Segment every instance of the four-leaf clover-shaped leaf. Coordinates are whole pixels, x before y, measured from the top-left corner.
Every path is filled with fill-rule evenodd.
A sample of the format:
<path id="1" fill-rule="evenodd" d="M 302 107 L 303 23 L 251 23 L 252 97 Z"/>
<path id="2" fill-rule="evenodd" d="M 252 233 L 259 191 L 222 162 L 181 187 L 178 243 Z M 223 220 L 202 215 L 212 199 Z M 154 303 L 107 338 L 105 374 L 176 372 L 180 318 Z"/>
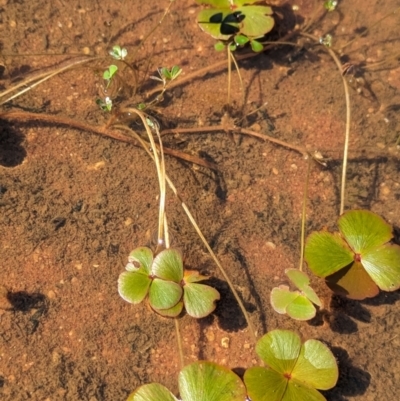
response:
<path id="1" fill-rule="evenodd" d="M 335 358 L 327 346 L 319 341 L 311 339 L 302 344 L 299 336 L 293 332 L 285 330 L 274 330 L 263 336 L 257 343 L 256 352 L 268 367 L 252 367 L 245 372 L 244 379 L 248 394 L 252 401 L 297 401 L 301 400 L 314 401 L 327 401 L 316 389 L 328 390 L 336 384 L 338 377 L 338 370 Z"/>
<path id="2" fill-rule="evenodd" d="M 141 302 L 148 296 L 150 305 L 154 310 L 163 315 L 171 316 L 171 308 L 173 308 L 173 315 L 178 316 L 184 305 L 180 302 L 183 294 L 183 290 L 180 282 L 183 278 L 183 266 L 181 257 L 178 251 L 171 249 L 166 249 L 161 252 L 153 259 L 153 253 L 149 248 L 143 247 L 133 250 L 129 257 L 129 262 L 126 267 L 127 271 L 121 274 L 118 281 L 118 289 L 122 298 L 131 303 L 136 304 Z M 175 307 L 180 303 L 176 309 Z"/>
<path id="3" fill-rule="evenodd" d="M 179 315 L 184 307 L 189 315 L 196 318 L 205 317 L 215 309 L 215 303 L 220 297 L 218 291 L 207 285 L 196 283 L 208 278 L 193 271 L 184 271 L 183 263 L 181 255 L 177 250 L 169 248 L 162 251 L 154 257 L 150 248 L 142 247 L 132 251 L 129 257 L 129 262 L 126 266 L 126 271 L 121 274 L 118 281 L 118 291 L 123 299 L 134 304 L 138 304 L 148 297 L 149 303 L 153 310 L 166 317 L 175 317 Z"/>
<path id="4" fill-rule="evenodd" d="M 400 288 L 400 246 L 389 242 L 393 236 L 391 226 L 376 214 L 365 210 L 354 210 L 344 213 L 338 220 L 339 233 L 331 233 L 324 231 L 312 233 L 307 240 L 305 250 L 305 259 L 311 271 L 318 276 L 325 277 L 329 287 L 336 292 L 350 298 L 359 300 L 377 295 L 380 289 L 386 291 L 394 291 Z"/>

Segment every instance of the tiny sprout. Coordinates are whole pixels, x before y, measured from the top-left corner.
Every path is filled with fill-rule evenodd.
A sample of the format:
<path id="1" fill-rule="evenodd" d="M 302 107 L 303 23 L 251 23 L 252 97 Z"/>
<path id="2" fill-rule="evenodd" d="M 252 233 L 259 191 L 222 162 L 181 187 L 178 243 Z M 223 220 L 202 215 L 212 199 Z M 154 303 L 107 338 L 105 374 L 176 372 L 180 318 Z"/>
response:
<path id="1" fill-rule="evenodd" d="M 328 162 L 330 161 L 330 158 L 323 156 L 322 153 L 317 150 L 315 150 L 315 151 L 311 153 L 311 157 L 317 162 L 326 167 L 328 166 Z"/>
<path id="2" fill-rule="evenodd" d="M 111 80 L 117 71 L 118 69 L 119 68 L 115 65 L 110 65 L 107 70 L 104 71 L 103 75 L 103 79 L 107 80 L 109 85 Z"/>
<path id="3" fill-rule="evenodd" d="M 215 50 L 221 52 L 219 51 L 224 51 L 225 49 L 225 44 L 223 42 L 219 41 L 214 45 Z"/>
<path id="4" fill-rule="evenodd" d="M 110 56 L 116 60 L 124 60 L 126 57 L 128 53 L 126 48 L 122 48 L 118 45 L 115 45 L 109 53 Z"/>
<path id="5" fill-rule="evenodd" d="M 173 66 L 170 70 L 166 67 L 158 68 L 157 73 L 158 71 L 159 77 L 155 76 L 151 76 L 150 78 L 161 82 L 165 85 L 166 85 L 167 81 L 172 81 L 178 77 L 181 73 L 182 69 L 177 66 Z"/>
<path id="6" fill-rule="evenodd" d="M 229 46 L 229 49 L 231 52 L 236 50 L 237 46 L 235 43 L 231 43 L 227 46 Z"/>
<path id="7" fill-rule="evenodd" d="M 250 42 L 252 50 L 257 53 L 263 51 L 263 45 L 259 42 L 255 40 L 251 40 L 251 42 Z"/>
<path id="8" fill-rule="evenodd" d="M 328 0 L 324 2 L 324 8 L 329 12 L 331 12 L 335 10 L 338 4 L 338 1 L 334 0 Z"/>
<path id="9" fill-rule="evenodd" d="M 324 37 L 320 37 L 319 39 L 319 43 L 329 48 L 332 46 L 332 35 L 328 34 Z"/>
<path id="10" fill-rule="evenodd" d="M 96 101 L 96 103 L 101 109 L 103 111 L 111 112 L 112 108 L 112 101 L 110 97 L 106 97 L 104 100 L 99 98 Z"/>
<path id="11" fill-rule="evenodd" d="M 247 36 L 240 34 L 234 37 L 235 42 L 237 46 L 243 46 L 247 43 L 248 43 L 250 39 Z"/>
<path id="12" fill-rule="evenodd" d="M 160 126 L 157 120 L 153 119 L 149 118 L 151 117 L 146 117 L 146 121 L 147 125 L 155 130 L 159 130 L 160 128 Z"/>

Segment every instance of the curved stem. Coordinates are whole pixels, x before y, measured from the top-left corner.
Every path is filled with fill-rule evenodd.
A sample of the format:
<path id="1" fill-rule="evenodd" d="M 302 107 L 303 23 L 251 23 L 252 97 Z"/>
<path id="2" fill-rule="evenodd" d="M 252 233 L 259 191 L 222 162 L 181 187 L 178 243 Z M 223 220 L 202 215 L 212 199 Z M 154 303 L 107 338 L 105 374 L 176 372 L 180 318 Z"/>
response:
<path id="1" fill-rule="evenodd" d="M 338 57 L 334 51 L 330 47 L 322 46 L 327 51 L 334 61 L 340 73 L 342 80 L 345 94 L 346 110 L 346 118 L 345 139 L 343 153 L 343 158 L 342 175 L 341 182 L 340 205 L 340 215 L 344 212 L 345 198 L 346 174 L 347 170 L 348 156 L 350 133 L 351 114 L 350 99 L 350 94 L 347 81 L 345 77 L 342 72 L 342 65 Z M 309 38 L 319 43 L 317 38 L 315 36 L 305 33 L 300 33 L 301 35 Z"/>
<path id="2" fill-rule="evenodd" d="M 245 94 L 243 82 L 239 67 L 235 57 L 233 53 L 232 55 L 232 52 L 230 52 L 231 58 L 234 64 L 237 71 L 240 84 L 241 92 L 242 96 L 243 108 L 245 107 Z"/>
<path id="3" fill-rule="evenodd" d="M 230 103 L 231 85 L 231 62 L 232 64 L 231 56 L 231 52 L 229 44 L 227 47 L 228 61 L 228 83 L 227 100 L 227 104 L 229 107 Z"/>
<path id="4" fill-rule="evenodd" d="M 346 178 L 348 159 L 349 142 L 350 136 L 351 110 L 350 103 L 350 94 L 347 81 L 345 77 L 342 73 L 342 65 L 340 61 L 335 52 L 331 49 L 327 48 L 328 52 L 334 60 L 340 72 L 344 88 L 346 105 L 346 117 L 345 140 L 343 152 L 343 162 L 342 171 L 340 201 L 340 210 L 339 215 L 343 214 L 344 210 L 345 202 L 345 196 Z"/>

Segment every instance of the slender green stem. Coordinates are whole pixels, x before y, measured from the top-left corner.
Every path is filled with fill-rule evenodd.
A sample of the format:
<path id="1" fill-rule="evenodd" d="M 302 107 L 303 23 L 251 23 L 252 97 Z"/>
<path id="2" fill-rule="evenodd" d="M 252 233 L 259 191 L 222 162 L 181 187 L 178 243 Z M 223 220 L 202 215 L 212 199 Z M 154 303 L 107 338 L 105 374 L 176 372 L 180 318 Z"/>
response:
<path id="1" fill-rule="evenodd" d="M 307 171 L 306 180 L 303 197 L 302 217 L 301 230 L 301 242 L 300 259 L 299 270 L 302 271 L 303 264 L 304 260 L 305 234 L 306 218 L 306 210 L 308 195 L 309 178 L 310 172 L 311 162 L 311 158 L 309 155 L 307 158 Z"/>
<path id="2" fill-rule="evenodd" d="M 243 107 L 245 107 L 245 94 L 243 82 L 239 67 L 235 57 L 233 53 L 231 52 L 230 51 L 230 55 L 233 62 L 237 71 L 239 79 L 242 96 Z"/>
<path id="3" fill-rule="evenodd" d="M 184 357 L 182 343 L 181 334 L 180 336 L 179 322 L 178 318 L 174 318 L 175 327 L 176 333 L 177 344 L 179 353 L 180 363 L 180 368 L 182 369 L 185 365 L 184 361 Z"/>

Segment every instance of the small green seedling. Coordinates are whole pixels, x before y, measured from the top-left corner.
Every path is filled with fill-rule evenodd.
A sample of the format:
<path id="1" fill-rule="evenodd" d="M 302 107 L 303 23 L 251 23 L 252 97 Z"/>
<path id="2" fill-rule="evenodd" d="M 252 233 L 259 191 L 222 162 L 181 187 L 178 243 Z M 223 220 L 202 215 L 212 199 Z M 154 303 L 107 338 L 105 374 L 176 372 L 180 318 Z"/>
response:
<path id="1" fill-rule="evenodd" d="M 177 66 L 173 66 L 170 70 L 166 67 L 158 68 L 157 73 L 158 71 L 158 76 L 150 76 L 151 79 L 161 82 L 164 85 L 161 91 L 151 102 L 147 103 L 141 103 L 136 106 L 140 110 L 144 110 L 150 107 L 155 104 L 161 100 L 168 87 L 169 83 L 178 78 L 178 76 L 182 73 L 182 69 Z"/>
<path id="2" fill-rule="evenodd" d="M 113 78 L 118 70 L 118 67 L 115 65 L 110 65 L 107 70 L 105 70 L 103 74 L 103 79 L 108 82 L 106 88 L 108 88 Z"/>
<path id="3" fill-rule="evenodd" d="M 378 215 L 367 210 L 352 210 L 344 213 L 338 220 L 339 233 L 330 233 L 326 231 L 314 232 L 308 237 L 305 248 L 305 259 L 311 271 L 317 276 L 326 278 L 326 282 L 331 289 L 341 295 L 360 300 L 369 297 L 377 296 L 379 289 L 386 291 L 394 291 L 400 288 L 400 246 L 389 242 L 393 237 L 391 226 Z"/>
<path id="4" fill-rule="evenodd" d="M 158 77 L 156 76 L 151 76 L 150 78 L 161 82 L 165 85 L 166 85 L 168 81 L 172 81 L 176 79 L 182 72 L 181 68 L 177 66 L 173 66 L 170 70 L 166 67 L 159 68 L 157 71 L 159 75 Z"/>
<path id="5" fill-rule="evenodd" d="M 129 256 L 129 262 L 126 266 L 126 271 L 121 274 L 118 281 L 118 290 L 121 297 L 128 302 L 135 304 L 141 303 L 147 297 L 153 310 L 163 316 L 170 317 L 176 317 L 181 313 L 184 307 L 189 315 L 196 318 L 205 317 L 215 309 L 215 302 L 221 298 L 219 292 L 212 287 L 197 283 L 208 278 L 193 271 L 184 270 L 182 258 L 178 251 L 170 248 L 162 251 L 154 257 L 153 253 L 149 248 L 141 247 L 132 251 Z"/>
<path id="6" fill-rule="evenodd" d="M 332 35 L 328 34 L 323 37 L 320 37 L 319 39 L 319 43 L 329 48 L 332 47 L 332 43 L 333 39 Z"/>
<path id="7" fill-rule="evenodd" d="M 256 352 L 268 367 L 252 367 L 245 372 L 244 379 L 248 394 L 252 401 L 298 401 L 302 400 L 313 401 L 327 401 L 316 389 L 327 390 L 335 386 L 338 378 L 338 369 L 335 358 L 326 345 L 319 341 L 311 339 L 302 344 L 300 338 L 296 333 L 285 330 L 273 330 L 262 337 L 257 343 Z"/>
<path id="8" fill-rule="evenodd" d="M 115 45 L 109 53 L 109 54 L 113 59 L 118 60 L 124 60 L 127 56 L 128 53 L 126 48 L 122 48 L 118 45 Z"/>
<path id="9" fill-rule="evenodd" d="M 300 291 L 290 291 L 289 286 L 282 285 L 272 289 L 270 298 L 271 304 L 275 311 L 281 314 L 287 314 L 292 318 L 298 320 L 309 320 L 315 317 L 316 311 L 314 304 L 320 307 L 323 305 L 314 290 L 309 285 L 310 281 L 307 275 L 302 271 L 295 269 L 286 269 L 285 272 L 290 280 Z"/>
<path id="10" fill-rule="evenodd" d="M 259 5 L 252 5 L 259 0 L 195 0 L 201 4 L 210 5 L 212 8 L 201 10 L 197 17 L 198 23 L 202 30 L 210 35 L 214 38 L 225 42 L 229 42 L 235 48 L 250 42 L 253 51 L 261 51 L 263 48 L 261 43 L 256 40 L 271 31 L 274 26 L 275 21 L 271 15 L 273 14 L 271 7 Z M 221 50 L 222 46 L 218 43 L 217 50 Z"/>
<path id="11" fill-rule="evenodd" d="M 327 11 L 331 12 L 335 10 L 338 4 L 338 1 L 334 0 L 328 0 L 324 2 L 324 7 Z"/>
<path id="12" fill-rule="evenodd" d="M 246 390 L 244 384 L 237 375 L 230 370 L 224 367 L 208 361 L 198 361 L 184 367 L 179 374 L 178 382 L 179 386 L 180 400 L 185 401 L 244 401 L 246 398 Z M 178 401 L 178 399 L 166 388 L 160 384 L 152 383 L 140 387 L 130 394 L 127 401 Z"/>
<path id="13" fill-rule="evenodd" d="M 96 103 L 101 109 L 102 110 L 107 112 L 111 112 L 113 104 L 112 100 L 110 97 L 106 97 L 103 99 L 98 98 L 96 101 Z"/>

